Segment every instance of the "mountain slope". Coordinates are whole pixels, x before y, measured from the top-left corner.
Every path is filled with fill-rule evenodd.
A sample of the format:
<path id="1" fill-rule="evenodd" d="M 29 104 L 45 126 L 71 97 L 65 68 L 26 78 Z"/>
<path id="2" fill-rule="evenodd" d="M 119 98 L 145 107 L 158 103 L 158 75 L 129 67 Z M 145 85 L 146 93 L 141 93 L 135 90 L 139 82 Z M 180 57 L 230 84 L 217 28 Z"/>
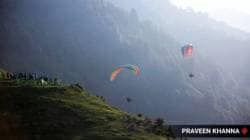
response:
<path id="1" fill-rule="evenodd" d="M 162 30 L 157 28 L 154 21 L 147 21 L 141 20 L 139 10 L 133 10 L 125 11 L 103 0 L 76 0 L 72 2 L 65 0 L 27 0 L 23 1 L 13 0 L 1 0 L 0 5 L 0 66 L 14 72 L 37 72 L 48 75 L 55 75 L 67 82 L 79 82 L 87 87 L 93 94 L 104 96 L 110 104 L 130 112 L 141 113 L 151 117 L 163 117 L 172 123 L 214 123 L 249 123 L 249 109 L 250 91 L 248 87 L 249 79 L 249 62 L 248 47 L 249 41 L 240 41 L 228 36 L 223 30 L 229 31 L 225 26 L 214 22 L 206 16 L 187 11 L 179 10 L 168 4 L 165 13 L 167 17 L 162 24 L 168 26 Z M 114 68 L 124 64 L 137 64 L 141 69 L 141 75 L 137 78 L 127 72 L 122 73 L 115 82 L 109 82 L 109 75 Z M 180 49 L 187 41 L 193 43 L 195 48 L 194 55 L 191 59 L 182 59 Z M 124 100 L 129 97 L 133 100 L 130 104 Z M 191 73 L 195 74 L 194 78 L 187 77 Z M 136 6 L 140 7 L 140 3 L 136 0 Z M 197 21 L 203 23 L 194 26 Z"/>
<path id="2" fill-rule="evenodd" d="M 22 3 L 18 1 L 12 0 L 13 3 L 6 1 L 9 5 L 15 5 L 14 9 L 10 7 L 6 6 L 0 14 L 4 17 L 1 21 L 1 26 L 0 35 L 4 36 L 4 40 L 0 42 L 1 50 L 1 66 L 13 72 L 17 71 L 30 72 L 34 71 L 51 75 L 55 75 L 68 82 L 75 81 L 79 81 L 95 94 L 105 96 L 110 103 L 117 106 L 132 112 L 140 112 L 154 117 L 161 116 L 168 113 L 161 112 L 159 105 L 153 105 L 154 101 L 144 100 L 151 99 L 157 100 L 156 95 L 171 91 L 177 86 L 182 86 L 182 75 L 178 75 L 174 67 L 178 67 L 176 62 L 180 59 L 179 52 L 179 44 L 166 34 L 154 28 L 154 26 L 147 22 L 140 21 L 134 12 L 128 13 L 108 3 L 98 0 L 78 0 L 72 3 L 65 0 L 48 1 L 37 1 L 29 0 Z M 136 79 L 127 73 L 120 77 L 120 82 L 110 83 L 108 79 L 111 71 L 117 66 L 128 63 L 137 64 L 142 70 L 142 76 Z M 135 100 L 135 105 L 127 107 L 124 103 L 123 97 L 130 96 Z M 173 93 L 169 92 L 173 98 L 179 98 Z M 147 101 L 148 108 L 143 107 Z M 166 83 L 164 79 L 170 79 Z M 172 75 L 177 75 L 177 77 L 173 77 Z M 138 109 L 132 106 L 138 106 Z M 156 112 L 155 108 L 159 108 Z"/>
<path id="3" fill-rule="evenodd" d="M 1 139 L 26 139 L 24 140 L 33 139 L 66 139 L 79 140 L 98 139 L 131 140 L 137 140 L 141 139 L 146 140 L 162 140 L 167 138 L 150 132 L 149 133 L 149 128 L 153 127 L 153 124 L 146 121 L 144 117 L 140 117 L 132 116 L 127 113 L 108 105 L 100 98 L 89 95 L 86 91 L 81 89 L 81 87 L 74 85 L 69 86 L 59 85 L 41 85 L 36 82 L 38 81 L 16 80 L 0 80 L 0 87 L 0 132 L 5 135 L 0 136 Z"/>

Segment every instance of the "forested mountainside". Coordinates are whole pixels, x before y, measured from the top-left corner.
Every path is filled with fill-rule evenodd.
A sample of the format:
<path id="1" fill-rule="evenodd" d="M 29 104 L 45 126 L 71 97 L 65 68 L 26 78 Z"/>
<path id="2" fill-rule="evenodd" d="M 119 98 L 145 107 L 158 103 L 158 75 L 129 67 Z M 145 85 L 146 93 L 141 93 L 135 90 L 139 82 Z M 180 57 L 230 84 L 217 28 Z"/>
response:
<path id="1" fill-rule="evenodd" d="M 106 1 L 100 0 L 78 0 L 72 1 L 62 0 L 44 1 L 32 0 L 21 1 L 13 0 L 4 0 L 0 2 L 1 8 L 0 13 L 1 17 L 0 26 L 0 66 L 13 72 L 30 72 L 34 71 L 49 75 L 55 75 L 68 82 L 80 82 L 84 85 L 94 94 L 104 96 L 109 103 L 131 112 L 142 113 L 154 117 L 164 117 L 171 123 L 247 123 L 249 118 L 249 101 L 249 90 L 247 86 L 249 82 L 247 67 L 248 61 L 244 61 L 249 57 L 246 53 L 248 41 L 243 39 L 238 35 L 236 39 L 221 31 L 221 27 L 229 31 L 229 27 L 220 24 L 208 18 L 192 12 L 180 11 L 174 7 L 168 7 L 176 12 L 168 12 L 168 18 L 173 18 L 179 13 L 178 20 L 173 20 L 172 26 L 167 26 L 163 29 L 158 27 L 154 20 L 142 19 L 138 9 L 127 11 Z M 111 72 L 116 66 L 129 63 L 138 65 L 141 69 L 140 77 L 135 77 L 128 72 L 122 73 L 115 82 L 110 82 L 109 77 Z M 182 58 L 180 50 L 184 43 L 194 43 L 195 51 L 193 58 L 187 60 Z M 133 98 L 132 102 L 128 103 L 123 99 L 127 97 Z M 195 78 L 188 78 L 189 73 L 194 73 Z M 201 21 L 205 22 L 209 25 L 198 24 Z M 189 20 L 188 24 L 182 24 Z M 191 16 L 197 18 L 187 18 Z M 198 23 L 194 25 L 194 20 Z M 215 29 L 207 28 L 209 26 Z"/>

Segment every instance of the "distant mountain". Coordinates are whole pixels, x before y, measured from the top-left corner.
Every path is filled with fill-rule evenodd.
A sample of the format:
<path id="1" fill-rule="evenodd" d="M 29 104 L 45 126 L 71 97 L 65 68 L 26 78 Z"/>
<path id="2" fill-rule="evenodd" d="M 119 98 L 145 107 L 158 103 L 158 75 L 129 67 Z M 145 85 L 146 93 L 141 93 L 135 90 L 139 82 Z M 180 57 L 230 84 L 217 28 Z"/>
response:
<path id="1" fill-rule="evenodd" d="M 231 112 L 229 116 L 234 116 L 230 108 L 233 106 L 242 106 L 239 104 L 243 104 L 244 96 L 249 100 L 248 96 L 249 90 L 246 85 L 249 83 L 249 73 L 247 69 L 249 69 L 249 56 L 247 52 L 249 52 L 250 37 L 249 33 L 244 32 L 238 29 L 232 27 L 222 22 L 218 22 L 211 18 L 205 13 L 197 13 L 190 9 L 183 10 L 176 7 L 167 0 L 158 0 L 154 1 L 150 0 L 139 0 L 135 2 L 131 0 L 122 1 L 108 0 L 124 10 L 129 11 L 132 9 L 137 11 L 139 19 L 148 20 L 154 25 L 171 36 L 177 41 L 183 44 L 188 43 L 194 44 L 196 53 L 195 59 L 196 63 L 193 63 L 194 70 L 202 75 L 204 75 L 193 81 L 192 85 L 201 89 L 200 93 L 206 94 L 215 99 L 214 103 L 210 102 L 218 111 L 225 107 L 225 105 L 218 105 L 223 107 L 219 107 L 215 104 L 223 104 L 221 98 L 230 104 L 231 104 L 233 99 L 238 99 L 235 103 L 228 108 L 226 112 Z M 249 117 L 245 117 L 248 123 Z M 238 17 L 247 16 L 242 14 Z"/>
<path id="2" fill-rule="evenodd" d="M 105 0 L 111 2 L 120 7 L 128 11 L 134 9 L 138 12 L 139 18 L 152 21 L 155 24 L 164 29 L 171 35 L 175 37 L 179 41 L 184 42 L 190 41 L 202 44 L 201 40 L 205 40 L 201 37 L 206 36 L 207 39 L 214 39 L 215 37 L 224 38 L 234 38 L 242 40 L 243 39 L 250 39 L 250 34 L 242 31 L 236 28 L 233 28 L 222 22 L 218 22 L 211 18 L 210 19 L 208 14 L 199 12 L 199 13 L 194 12 L 191 8 L 183 10 L 184 9 L 179 9 L 172 4 L 169 0 L 158 0 L 154 1 L 150 0 L 138 0 L 135 2 L 131 0 L 123 1 L 109 0 Z M 236 14 L 236 12 L 230 11 L 229 15 L 233 13 Z M 242 15 L 238 17 L 242 17 L 244 15 L 239 13 L 237 14 Z M 205 41 L 202 45 L 207 44 Z M 248 23 L 247 21 L 244 23 Z"/>
<path id="3" fill-rule="evenodd" d="M 236 10 L 230 9 L 220 9 L 213 11 L 211 14 L 211 16 L 215 19 L 219 21 L 223 21 L 228 23 L 233 27 L 235 27 L 241 29 L 243 31 L 245 31 L 250 32 L 250 25 L 249 27 L 250 19 L 250 14 L 244 13 L 245 12 L 240 12 Z"/>
<path id="4" fill-rule="evenodd" d="M 62 0 L 44 1 L 32 0 L 21 1 L 13 0 L 2 0 L 0 13 L 1 17 L 0 26 L 0 66 L 11 71 L 15 72 L 38 72 L 50 75 L 55 75 L 68 82 L 80 82 L 88 88 L 94 94 L 104 96 L 109 103 L 130 112 L 142 113 L 152 117 L 163 117 L 171 123 L 243 123 L 249 122 L 250 112 L 248 108 L 250 91 L 248 87 L 249 78 L 248 73 L 248 49 L 247 45 L 249 42 L 248 37 L 234 29 L 219 23 L 203 15 L 188 11 L 179 10 L 171 5 L 166 5 L 168 11 L 163 12 L 167 18 L 162 17 L 168 26 L 158 26 L 165 23 L 142 18 L 141 11 L 136 8 L 126 11 L 109 2 L 101 0 L 77 0 L 73 1 Z M 109 82 L 109 76 L 112 70 L 120 64 L 137 64 L 141 69 L 141 75 L 137 78 L 127 72 L 122 73 L 115 82 Z M 189 59 L 183 59 L 180 51 L 182 46 L 189 42 L 193 43 L 195 48 L 194 56 Z M 126 103 L 126 97 L 131 97 L 132 103 Z M 244 39 L 233 33 L 234 31 L 245 37 Z M 195 74 L 194 78 L 187 77 L 191 73 Z M 140 8 L 140 1 L 136 1 L 136 6 Z M 150 12 L 145 8 L 145 12 Z M 161 17 L 151 16 L 155 18 Z"/>

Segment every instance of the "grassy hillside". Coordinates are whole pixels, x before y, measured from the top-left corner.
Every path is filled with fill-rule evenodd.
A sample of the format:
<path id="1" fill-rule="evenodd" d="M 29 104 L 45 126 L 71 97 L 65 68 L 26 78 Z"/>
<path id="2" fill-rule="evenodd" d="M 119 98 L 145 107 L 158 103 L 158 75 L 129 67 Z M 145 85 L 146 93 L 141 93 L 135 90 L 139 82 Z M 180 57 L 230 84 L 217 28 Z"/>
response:
<path id="1" fill-rule="evenodd" d="M 47 139 L 52 139 L 81 140 L 79 139 L 88 140 L 102 139 L 113 140 L 111 139 L 120 140 L 141 140 L 139 139 L 148 140 L 157 140 L 172 139 L 168 137 L 168 132 L 161 127 L 157 128 L 153 122 L 149 119 L 142 117 L 133 116 L 116 108 L 110 106 L 101 98 L 89 95 L 84 89 L 77 85 L 56 85 L 48 84 L 44 85 L 40 84 L 39 80 L 0 80 L 0 134 L 1 132 L 0 139 Z"/>

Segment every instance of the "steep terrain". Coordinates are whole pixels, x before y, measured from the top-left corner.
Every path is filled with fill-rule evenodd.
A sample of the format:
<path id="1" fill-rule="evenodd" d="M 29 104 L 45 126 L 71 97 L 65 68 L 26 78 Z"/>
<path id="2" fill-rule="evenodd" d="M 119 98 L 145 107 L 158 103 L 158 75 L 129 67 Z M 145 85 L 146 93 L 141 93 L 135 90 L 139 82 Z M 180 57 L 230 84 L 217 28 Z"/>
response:
<path id="1" fill-rule="evenodd" d="M 90 95 L 78 85 L 53 85 L 51 84 L 41 85 L 40 81 L 34 80 L 0 80 L 0 94 L 1 92 L 0 101 L 0 139 L 22 140 L 37 139 L 48 139 L 59 140 L 63 139 L 68 140 L 96 140 L 100 139 L 117 140 L 163 140 L 169 138 L 170 133 L 162 128 L 156 128 L 154 124 L 148 118 L 133 116 L 116 108 L 110 106 L 104 102 L 102 98 Z"/>
<path id="2" fill-rule="evenodd" d="M 204 14 L 198 14 L 191 11 L 179 10 L 168 3 L 155 5 L 151 10 L 158 13 L 148 17 L 158 17 L 165 20 L 161 22 L 157 19 L 141 20 L 141 11 L 150 12 L 142 6 L 142 1 L 122 1 L 131 3 L 141 9 L 136 8 L 126 11 L 102 0 L 75 0 L 71 3 L 67 0 L 27 0 L 23 1 L 13 0 L 1 0 L 0 5 L 0 66 L 14 72 L 38 72 L 59 77 L 67 82 L 79 82 L 87 87 L 92 94 L 104 96 L 110 104 L 130 112 L 141 113 L 153 117 L 163 117 L 172 123 L 241 123 L 249 123 L 250 111 L 248 107 L 250 98 L 249 81 L 249 54 L 247 35 L 218 22 L 213 21 Z M 137 64 L 141 69 L 141 75 L 137 78 L 127 72 L 122 73 L 115 82 L 109 82 L 109 75 L 114 68 L 124 64 Z M 190 41 L 195 47 L 195 53 L 191 59 L 182 59 L 180 51 L 182 46 Z M 124 100 L 128 96 L 133 100 L 130 104 Z M 187 77 L 191 73 L 195 74 L 194 78 Z M 161 8 L 164 12 L 156 11 Z M 159 28 L 158 24 L 164 25 Z"/>

